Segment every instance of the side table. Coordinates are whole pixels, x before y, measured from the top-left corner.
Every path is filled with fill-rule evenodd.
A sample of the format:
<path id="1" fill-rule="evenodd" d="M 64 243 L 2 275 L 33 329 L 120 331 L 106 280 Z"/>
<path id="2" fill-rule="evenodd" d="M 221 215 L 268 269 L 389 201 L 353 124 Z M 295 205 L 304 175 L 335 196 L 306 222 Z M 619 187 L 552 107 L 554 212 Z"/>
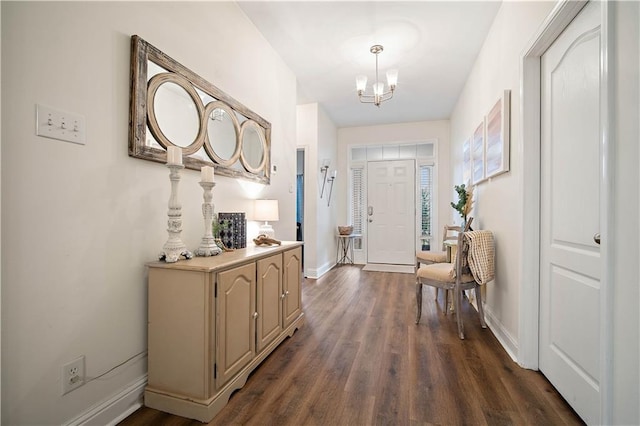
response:
<path id="1" fill-rule="evenodd" d="M 361 236 L 356 234 L 352 234 L 346 235 L 336 234 L 337 241 L 336 264 L 353 264 L 353 240 L 357 237 Z"/>

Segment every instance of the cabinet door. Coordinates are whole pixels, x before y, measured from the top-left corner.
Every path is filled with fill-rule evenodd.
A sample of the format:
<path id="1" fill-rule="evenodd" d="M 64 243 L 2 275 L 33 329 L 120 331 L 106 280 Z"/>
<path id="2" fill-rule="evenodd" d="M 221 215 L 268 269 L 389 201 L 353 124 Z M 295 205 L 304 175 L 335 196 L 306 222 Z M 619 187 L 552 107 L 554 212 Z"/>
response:
<path id="1" fill-rule="evenodd" d="M 255 321 L 256 267 L 254 262 L 246 265 L 218 273 L 217 282 L 217 331 L 216 362 L 217 369 L 216 382 L 216 387 L 219 388 L 236 374 L 255 357 Z"/>
<path id="2" fill-rule="evenodd" d="M 301 247 L 284 252 L 283 256 L 284 272 L 283 288 L 284 292 L 283 304 L 284 314 L 284 327 L 289 326 L 294 320 L 298 318 L 302 311 L 301 296 L 302 262 Z"/>
<path id="3" fill-rule="evenodd" d="M 257 261 L 257 314 L 258 312 L 256 327 L 257 334 L 256 351 L 259 352 L 276 338 L 283 331 L 282 322 L 282 308 L 281 297 L 283 293 L 282 286 L 283 273 L 282 268 L 282 255 L 279 254 Z"/>

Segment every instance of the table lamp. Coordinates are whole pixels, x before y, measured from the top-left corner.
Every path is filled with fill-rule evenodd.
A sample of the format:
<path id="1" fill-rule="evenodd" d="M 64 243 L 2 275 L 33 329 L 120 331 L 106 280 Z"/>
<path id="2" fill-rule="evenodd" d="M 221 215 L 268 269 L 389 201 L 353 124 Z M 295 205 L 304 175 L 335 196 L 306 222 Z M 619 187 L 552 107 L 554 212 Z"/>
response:
<path id="1" fill-rule="evenodd" d="M 264 221 L 264 224 L 259 227 L 259 234 L 264 234 L 271 238 L 275 238 L 274 228 L 267 222 L 272 221 L 279 221 L 278 200 L 255 200 L 254 213 L 254 219 L 257 221 Z"/>

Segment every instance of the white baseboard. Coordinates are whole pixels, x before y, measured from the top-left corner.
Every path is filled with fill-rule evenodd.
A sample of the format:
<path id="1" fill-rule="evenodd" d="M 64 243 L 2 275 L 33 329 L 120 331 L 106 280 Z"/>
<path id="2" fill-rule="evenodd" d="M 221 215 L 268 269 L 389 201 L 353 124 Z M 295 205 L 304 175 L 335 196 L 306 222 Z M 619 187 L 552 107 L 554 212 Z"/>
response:
<path id="1" fill-rule="evenodd" d="M 495 316 L 485 303 L 483 306 L 485 317 L 485 321 L 499 342 L 514 362 L 517 362 L 518 345 L 517 341 L 513 338 L 503 325 Z"/>
<path id="2" fill-rule="evenodd" d="M 315 269 L 310 268 L 306 269 L 306 271 L 305 276 L 309 278 L 316 279 L 320 278 L 335 266 L 336 266 L 336 262 L 327 262 L 319 268 Z"/>
<path id="3" fill-rule="evenodd" d="M 143 401 L 144 389 L 147 383 L 147 374 L 136 380 L 110 398 L 96 405 L 69 422 L 67 426 L 92 425 L 115 425 L 133 413 L 143 405 Z"/>

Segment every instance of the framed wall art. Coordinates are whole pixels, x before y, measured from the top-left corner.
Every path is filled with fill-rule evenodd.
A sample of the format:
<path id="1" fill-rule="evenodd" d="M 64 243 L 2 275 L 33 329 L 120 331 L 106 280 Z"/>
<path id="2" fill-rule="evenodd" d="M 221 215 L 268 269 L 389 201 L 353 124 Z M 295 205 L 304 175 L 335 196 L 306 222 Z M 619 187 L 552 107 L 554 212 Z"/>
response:
<path id="1" fill-rule="evenodd" d="M 463 178 L 462 182 L 466 184 L 471 182 L 472 171 L 471 150 L 471 137 L 463 142 L 463 165 L 462 174 Z"/>
<path id="2" fill-rule="evenodd" d="M 510 90 L 505 90 L 500 98 L 491 109 L 485 119 L 486 125 L 485 152 L 485 177 L 489 178 L 500 174 L 509 171 L 510 107 Z"/>
<path id="3" fill-rule="evenodd" d="M 471 156 L 472 172 L 471 176 L 473 185 L 482 182 L 485 178 L 485 173 L 484 150 L 485 146 L 484 141 L 484 119 L 476 128 L 471 139 L 471 143 L 470 152 Z"/>

